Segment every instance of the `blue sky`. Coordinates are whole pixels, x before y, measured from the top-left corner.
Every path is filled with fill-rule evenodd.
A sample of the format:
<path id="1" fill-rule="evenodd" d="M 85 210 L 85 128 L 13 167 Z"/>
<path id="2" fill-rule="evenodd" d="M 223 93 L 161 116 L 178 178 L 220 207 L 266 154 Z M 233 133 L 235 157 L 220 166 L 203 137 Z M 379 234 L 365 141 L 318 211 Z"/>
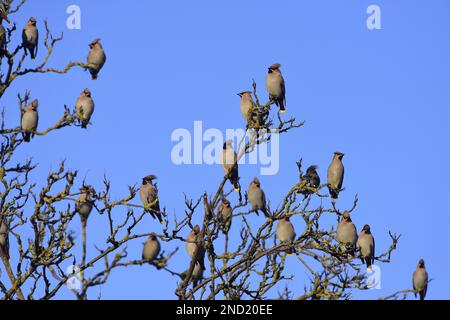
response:
<path id="1" fill-rule="evenodd" d="M 161 201 L 170 214 L 183 215 L 183 192 L 193 197 L 215 190 L 224 173 L 219 166 L 175 166 L 171 160 L 171 133 L 178 128 L 192 129 L 195 120 L 202 120 L 204 128 L 238 128 L 244 126 L 236 93 L 251 88 L 252 77 L 258 82 L 260 97 L 267 98 L 264 88 L 264 78 L 268 65 L 280 62 L 286 82 L 288 114 L 306 122 L 305 126 L 282 137 L 280 153 L 281 168 L 277 175 L 261 177 L 262 186 L 273 205 L 278 204 L 283 195 L 298 179 L 295 161 L 303 157 L 305 165 L 317 164 L 323 182 L 333 151 L 344 151 L 345 189 L 338 202 L 338 208 L 350 208 L 357 192 L 360 204 L 352 217 L 359 231 L 366 222 L 371 225 L 377 244 L 377 251 L 387 249 L 389 242 L 388 230 L 402 234 L 398 249 L 393 255 L 392 264 L 382 264 L 382 289 L 355 293 L 355 299 L 372 299 L 411 287 L 411 276 L 419 259 L 424 257 L 431 279 L 427 299 L 446 299 L 450 297 L 448 265 L 450 260 L 441 246 L 450 240 L 447 229 L 450 220 L 445 203 L 450 177 L 450 153 L 448 148 L 450 107 L 450 44 L 447 40 L 450 29 L 450 4 L 447 0 L 423 1 L 368 1 L 362 0 L 260 1 L 84 1 L 48 0 L 44 1 L 28 1 L 21 12 L 13 17 L 20 29 L 31 15 L 36 16 L 42 36 L 44 29 L 42 21 L 46 17 L 55 35 L 64 30 L 65 40 L 55 49 L 50 65 L 61 67 L 69 60 L 85 60 L 89 42 L 99 36 L 102 40 L 108 59 L 98 81 L 92 82 L 88 74 L 78 69 L 67 75 L 33 75 L 16 81 L 0 102 L 0 107 L 6 109 L 7 125 L 16 126 L 19 120 L 16 94 L 29 88 L 40 101 L 40 128 L 48 127 L 62 115 L 64 103 L 72 107 L 80 92 L 86 87 L 90 88 L 96 103 L 96 109 L 89 130 L 70 128 L 35 140 L 19 152 L 18 159 L 32 157 L 40 166 L 32 176 L 39 181 L 62 160 L 66 158 L 67 167 L 79 170 L 79 177 L 98 187 L 105 173 L 111 179 L 113 195 L 118 197 L 149 173 L 157 174 Z M 101 293 L 102 299 L 174 299 L 176 278 L 145 266 L 117 270 L 111 275 L 109 283 L 91 292 L 90 299 Z M 103 245 L 101 232 L 107 221 L 94 214 L 89 223 L 90 257 L 95 254 L 92 244 Z M 79 5 L 82 11 L 82 30 L 68 30 L 66 8 L 72 4 Z M 301 296 L 305 271 L 292 257 L 286 270 L 299 276 L 289 285 L 296 294 Z M 382 30 L 368 30 L 366 9 L 372 3 L 381 7 Z M 183 271 L 189 262 L 182 243 L 179 252 L 169 266 L 176 271 Z M 240 171 L 245 189 L 260 169 L 256 166 L 243 166 Z M 149 218 L 140 231 L 160 231 L 160 226 Z M 129 247 L 130 257 L 141 257 L 141 240 Z M 71 293 L 63 288 L 57 298 L 72 298 Z M 303 223 L 297 218 L 294 222 L 299 234 Z M 235 221 L 233 229 L 236 235 L 240 222 Z M 41 45 L 38 58 L 43 58 L 44 49 Z M 73 229 L 80 234 L 80 226 L 74 223 Z"/>

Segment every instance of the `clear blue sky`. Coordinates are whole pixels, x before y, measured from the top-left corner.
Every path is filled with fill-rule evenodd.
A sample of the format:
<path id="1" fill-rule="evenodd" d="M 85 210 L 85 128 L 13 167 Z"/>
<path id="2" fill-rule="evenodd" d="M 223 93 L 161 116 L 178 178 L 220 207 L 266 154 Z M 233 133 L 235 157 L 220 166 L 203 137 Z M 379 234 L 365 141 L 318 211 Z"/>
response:
<path id="1" fill-rule="evenodd" d="M 366 222 L 370 224 L 377 242 L 377 251 L 388 249 L 389 241 L 388 230 L 403 234 L 391 264 L 382 265 L 382 289 L 355 293 L 356 299 L 376 298 L 411 286 L 411 275 L 419 259 L 424 257 L 430 276 L 435 279 L 429 286 L 428 299 L 450 298 L 448 266 L 450 262 L 445 244 L 450 241 L 448 229 L 450 218 L 445 200 L 448 195 L 449 168 L 450 68 L 450 4 L 447 0 L 424 1 L 401 0 L 393 1 L 337 0 L 284 1 L 276 3 L 272 1 L 86 1 L 43 1 L 29 1 L 20 13 L 13 17 L 20 29 L 31 15 L 36 16 L 42 36 L 44 32 L 42 20 L 47 17 L 54 33 L 64 31 L 65 39 L 56 49 L 50 63 L 59 67 L 69 60 L 85 60 L 88 49 L 87 44 L 97 36 L 102 39 L 108 60 L 97 81 L 92 83 L 88 74 L 78 69 L 65 76 L 54 75 L 32 76 L 16 81 L 0 102 L 0 107 L 6 109 L 8 126 L 17 126 L 19 119 L 15 94 L 29 88 L 40 101 L 40 129 L 52 124 L 62 115 L 64 103 L 71 107 L 85 86 L 92 90 L 97 107 L 88 131 L 72 128 L 36 139 L 18 154 L 20 158 L 33 157 L 40 165 L 33 177 L 40 180 L 63 159 L 67 159 L 67 167 L 78 169 L 80 178 L 86 176 L 89 183 L 99 187 L 105 173 L 111 179 L 113 195 L 126 194 L 128 185 L 139 183 L 142 177 L 151 173 L 158 174 L 161 201 L 170 214 L 183 215 L 183 191 L 193 197 L 215 190 L 223 174 L 220 166 L 174 166 L 170 157 L 172 131 L 177 128 L 192 129 L 194 120 L 202 120 L 205 128 L 236 128 L 244 126 L 236 93 L 250 88 L 252 77 L 258 82 L 261 97 L 267 98 L 263 85 L 267 66 L 275 62 L 281 63 L 286 83 L 288 113 L 306 121 L 306 126 L 281 137 L 281 167 L 278 175 L 261 177 L 262 185 L 273 205 L 278 204 L 283 195 L 298 177 L 295 161 L 302 156 L 306 165 L 317 164 L 323 182 L 334 150 L 345 152 L 345 190 L 339 199 L 338 208 L 350 208 L 355 194 L 359 195 L 359 206 L 353 217 L 359 231 Z M 176 279 L 164 272 L 158 272 L 148 266 L 115 270 L 107 284 L 91 292 L 90 298 L 95 298 L 100 292 L 103 299 L 173 299 Z M 101 233 L 107 222 L 94 213 L 89 225 L 90 257 L 95 254 L 92 244 L 103 246 Z M 369 31 L 366 27 L 366 8 L 371 4 L 380 5 L 382 12 L 382 30 Z M 66 30 L 66 7 L 75 3 L 82 9 L 82 30 Z M 298 295 L 302 293 L 305 271 L 292 256 L 287 271 L 298 276 L 289 286 Z M 184 271 L 189 260 L 182 243 L 180 250 L 169 266 L 176 271 Z M 245 188 L 258 171 L 257 166 L 242 166 L 242 183 Z M 139 230 L 160 232 L 160 226 L 149 218 Z M 142 240 L 129 247 L 130 257 L 140 258 Z M 63 288 L 57 298 L 72 298 L 71 293 Z M 298 217 L 293 219 L 299 234 L 303 225 Z M 240 222 L 235 221 L 232 232 L 236 235 Z M 81 228 L 76 222 L 72 227 L 79 235 Z M 39 59 L 45 53 L 41 45 Z"/>

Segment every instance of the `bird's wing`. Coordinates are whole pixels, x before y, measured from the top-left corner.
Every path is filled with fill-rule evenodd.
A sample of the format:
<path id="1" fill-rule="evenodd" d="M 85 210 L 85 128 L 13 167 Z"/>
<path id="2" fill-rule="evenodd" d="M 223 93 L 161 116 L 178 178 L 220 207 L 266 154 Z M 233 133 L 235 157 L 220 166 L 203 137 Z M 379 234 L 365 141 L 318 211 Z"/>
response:
<path id="1" fill-rule="evenodd" d="M 37 56 L 39 44 L 39 33 L 37 28 L 36 30 L 36 40 L 35 53 L 35 57 Z"/>
<path id="2" fill-rule="evenodd" d="M 281 87 L 283 99 L 284 105 L 286 105 L 286 97 L 285 82 L 283 76 L 281 79 Z"/>
<path id="3" fill-rule="evenodd" d="M 27 40 L 26 32 L 25 31 L 25 27 L 22 32 L 22 38 L 23 42 L 26 42 Z"/>
<path id="4" fill-rule="evenodd" d="M 373 244 L 373 248 L 372 261 L 372 265 L 375 261 L 375 240 L 373 236 L 372 235 Z"/>

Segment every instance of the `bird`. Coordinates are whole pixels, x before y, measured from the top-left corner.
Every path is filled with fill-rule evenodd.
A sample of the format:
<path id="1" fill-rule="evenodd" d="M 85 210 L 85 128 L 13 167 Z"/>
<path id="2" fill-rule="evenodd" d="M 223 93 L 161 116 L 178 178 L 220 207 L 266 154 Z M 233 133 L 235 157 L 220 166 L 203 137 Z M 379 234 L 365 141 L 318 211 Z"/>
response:
<path id="1" fill-rule="evenodd" d="M 261 188 L 261 184 L 259 179 L 255 177 L 251 183 L 250 183 L 247 194 L 248 194 L 248 199 L 251 205 L 252 209 L 252 211 L 256 211 L 256 212 L 259 216 L 258 210 L 260 210 L 264 213 L 266 217 L 270 217 L 270 216 L 266 207 L 266 200 L 264 191 Z"/>
<path id="2" fill-rule="evenodd" d="M 7 11 L 5 7 L 3 2 L 0 2 L 0 23 L 2 22 L 1 20 L 5 20 L 9 25 L 10 23 L 10 21 L 8 17 L 7 16 Z"/>
<path id="3" fill-rule="evenodd" d="M 285 113 L 286 109 L 285 108 L 286 103 L 285 92 L 285 82 L 280 70 L 281 64 L 275 63 L 268 68 L 268 73 L 266 77 L 266 87 L 269 94 L 270 100 L 274 101 L 277 106 L 279 106 L 281 113 Z"/>
<path id="4" fill-rule="evenodd" d="M 356 247 L 357 239 L 358 241 L 358 236 L 356 228 L 351 219 L 349 212 L 346 210 L 343 214 L 341 219 L 338 225 L 336 233 L 337 233 L 337 240 L 342 244 L 350 248 L 350 253 L 353 254 Z"/>
<path id="5" fill-rule="evenodd" d="M 254 103 L 251 94 L 253 94 L 249 91 L 245 91 L 237 94 L 239 95 L 237 96 L 241 97 L 240 110 L 242 115 L 246 121 L 249 121 L 251 117 L 251 112 L 255 104 Z"/>
<path id="6" fill-rule="evenodd" d="M 219 227 L 223 234 L 227 234 L 231 226 L 232 220 L 232 207 L 231 209 L 230 201 L 226 199 L 223 199 L 222 202 L 219 207 L 218 210 L 217 214 L 219 222 Z"/>
<path id="7" fill-rule="evenodd" d="M 87 128 L 87 126 L 94 111 L 95 106 L 94 102 L 92 98 L 91 91 L 87 88 L 83 90 L 83 91 L 78 98 L 76 102 L 76 112 L 78 116 L 81 120 L 82 126 L 82 128 Z"/>
<path id="8" fill-rule="evenodd" d="M 290 221 L 289 217 L 286 216 L 279 220 L 279 221 L 276 228 L 276 234 L 280 242 L 290 242 L 294 241 L 296 236 L 295 231 L 293 225 Z M 288 253 L 286 254 L 292 254 L 292 248 L 289 248 L 286 252 Z"/>
<path id="9" fill-rule="evenodd" d="M 416 269 L 413 273 L 413 289 L 415 290 L 414 294 L 416 298 L 417 297 L 417 293 L 419 293 L 420 300 L 424 300 L 426 295 L 428 283 L 428 272 L 427 272 L 425 267 L 425 263 L 423 259 L 420 259 L 418 265 Z"/>
<path id="10" fill-rule="evenodd" d="M 0 234 L 0 257 L 5 258 L 9 261 L 10 256 L 9 255 L 9 227 L 5 217 L 1 217 Z"/>
<path id="11" fill-rule="evenodd" d="M 297 193 L 301 193 L 302 194 L 306 197 L 311 194 L 313 194 L 313 191 L 307 189 L 307 187 L 314 188 L 318 188 L 320 185 L 320 178 L 317 172 L 317 168 L 319 168 L 315 165 L 311 165 L 307 170 L 305 175 L 303 175 L 300 181 L 301 185 L 302 184 L 304 183 L 304 187 L 303 189 L 298 191 Z"/>
<path id="12" fill-rule="evenodd" d="M 190 257 L 191 257 L 193 260 L 195 251 L 197 250 L 197 253 L 196 262 L 200 263 L 200 265 L 204 270 L 205 268 L 204 263 L 205 251 L 204 246 L 200 243 L 198 242 L 201 242 L 200 235 L 200 227 L 196 224 L 193 229 L 188 235 L 186 243 L 186 249 Z"/>
<path id="13" fill-rule="evenodd" d="M 36 99 L 30 103 L 25 109 L 21 109 L 22 114 L 21 117 L 21 128 L 23 132 L 23 137 L 25 142 L 30 142 L 30 137 L 33 136 L 34 138 L 34 133 L 37 129 L 39 117 L 38 114 L 38 109 L 39 103 L 37 99 Z"/>
<path id="14" fill-rule="evenodd" d="M 147 261 L 152 262 L 157 258 L 160 252 L 161 247 L 159 242 L 155 234 L 153 233 L 151 234 L 150 234 L 147 240 L 144 244 L 142 255 L 142 259 Z"/>
<path id="15" fill-rule="evenodd" d="M 106 61 L 106 55 L 100 41 L 100 39 L 95 39 L 89 44 L 90 50 L 88 54 L 87 60 L 88 68 L 91 74 L 92 78 L 92 80 L 96 80 L 98 78 L 98 74 L 104 65 Z"/>
<path id="16" fill-rule="evenodd" d="M 154 175 L 148 175 L 142 179 L 142 185 L 139 190 L 139 194 L 142 202 L 146 208 L 144 209 L 149 212 L 154 219 L 157 218 L 161 224 L 163 223 L 162 216 L 160 209 L 159 201 L 158 196 L 158 191 L 157 187 L 153 184 L 153 180 L 158 178 Z M 146 207 L 150 204 L 153 204 L 148 208 Z"/>
<path id="17" fill-rule="evenodd" d="M 93 208 L 94 203 L 93 196 L 95 195 L 95 191 L 91 186 L 83 185 L 81 189 L 80 190 L 80 195 L 75 205 L 76 212 L 80 215 L 80 219 L 83 221 L 87 220 Z"/>
<path id="18" fill-rule="evenodd" d="M 329 190 L 332 201 L 336 201 L 337 200 L 343 184 L 344 176 L 344 167 L 342 161 L 344 154 L 338 151 L 334 153 L 333 158 L 331 163 L 328 168 L 328 172 L 327 177 Z"/>
<path id="19" fill-rule="evenodd" d="M 359 252 L 362 263 L 366 263 L 368 269 L 370 269 L 372 264 L 374 263 L 375 255 L 375 241 L 370 229 L 370 227 L 367 223 L 363 228 L 358 238 L 356 246 Z"/>
<path id="20" fill-rule="evenodd" d="M 238 193 L 240 189 L 239 178 L 238 170 L 237 155 L 233 148 L 232 140 L 228 140 L 223 144 L 222 157 L 222 166 L 225 172 L 228 176 L 229 181 L 233 186 Z"/>
<path id="21" fill-rule="evenodd" d="M 22 45 L 25 50 L 25 52 L 29 51 L 32 60 L 34 60 L 36 57 L 38 50 L 38 45 L 39 33 L 36 24 L 36 19 L 32 16 L 28 21 L 23 30 L 22 35 Z"/>

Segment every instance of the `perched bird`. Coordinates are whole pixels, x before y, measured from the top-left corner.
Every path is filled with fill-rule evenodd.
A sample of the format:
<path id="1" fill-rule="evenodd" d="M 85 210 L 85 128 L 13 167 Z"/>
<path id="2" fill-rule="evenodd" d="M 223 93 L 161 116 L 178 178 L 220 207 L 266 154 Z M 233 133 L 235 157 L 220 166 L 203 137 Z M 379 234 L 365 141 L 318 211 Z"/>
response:
<path id="1" fill-rule="evenodd" d="M 7 11 L 5 7 L 3 2 L 0 2 L 0 23 L 1 23 L 3 19 L 4 20 L 9 24 L 10 24 L 10 21 L 7 16 Z"/>
<path id="2" fill-rule="evenodd" d="M 419 293 L 420 300 L 424 300 L 426 295 L 428 283 L 428 272 L 426 271 L 425 264 L 423 259 L 420 259 L 417 267 L 413 274 L 413 288 L 416 292 L 414 293 L 416 298 L 417 297 L 417 293 Z"/>
<path id="3" fill-rule="evenodd" d="M 234 187 L 236 191 L 240 191 L 239 177 L 238 170 L 237 155 L 233 148 L 232 140 L 228 140 L 223 144 L 222 157 L 222 166 L 225 172 L 228 176 L 229 181 Z"/>
<path id="4" fill-rule="evenodd" d="M 340 152 L 335 152 L 332 161 L 330 165 L 329 165 L 327 178 L 328 182 L 328 186 L 330 194 L 332 201 L 336 201 L 342 188 L 344 177 L 344 167 L 342 161 L 344 154 Z"/>
<path id="5" fill-rule="evenodd" d="M 358 238 L 356 246 L 359 252 L 362 263 L 366 263 L 368 269 L 374 263 L 375 255 L 375 241 L 373 236 L 371 233 L 370 226 L 366 224 L 363 228 Z"/>
<path id="6" fill-rule="evenodd" d="M 300 181 L 300 183 L 301 183 L 305 182 L 304 189 L 298 192 L 302 194 L 306 197 L 314 192 L 312 191 L 307 189 L 306 187 L 317 188 L 320 186 L 320 178 L 317 172 L 317 166 L 313 165 L 309 167 L 308 168 L 305 175 L 303 175 Z"/>
<path id="7" fill-rule="evenodd" d="M 293 225 L 290 221 L 290 218 L 286 216 L 280 220 L 279 221 L 276 228 L 276 234 L 278 238 L 281 242 L 290 242 L 294 241 L 296 236 L 295 231 Z M 292 248 L 289 248 L 287 251 L 288 254 L 292 254 Z"/>
<path id="8" fill-rule="evenodd" d="M 150 208 L 146 208 L 145 210 L 150 213 L 153 218 L 157 218 L 161 224 L 163 223 L 162 216 L 160 209 L 158 195 L 158 191 L 157 187 L 153 184 L 153 180 L 158 178 L 154 175 L 151 175 L 144 177 L 142 181 L 142 185 L 139 190 L 139 194 L 142 202 L 145 206 L 152 204 Z"/>
<path id="9" fill-rule="evenodd" d="M 94 111 L 95 105 L 91 95 L 91 91 L 87 88 L 83 90 L 83 91 L 78 98 L 76 104 L 76 112 L 79 117 L 81 120 L 82 124 L 82 128 L 86 128 Z"/>
<path id="10" fill-rule="evenodd" d="M 89 44 L 90 50 L 88 54 L 87 60 L 88 68 L 91 74 L 93 80 L 96 80 L 98 78 L 98 74 L 102 68 L 106 61 L 106 55 L 100 42 L 100 39 L 96 39 Z"/>
<path id="11" fill-rule="evenodd" d="M 142 259 L 151 262 L 159 256 L 160 250 L 161 249 L 160 244 L 155 234 L 151 234 L 148 238 L 144 245 L 142 255 Z"/>
<path id="12" fill-rule="evenodd" d="M 231 226 L 232 220 L 232 210 L 231 205 L 229 200 L 225 199 L 223 199 L 221 205 L 219 206 L 217 214 L 219 222 L 219 228 L 222 230 L 223 234 L 227 234 Z"/>
<path id="13" fill-rule="evenodd" d="M 38 30 L 36 26 L 36 19 L 33 17 L 31 17 L 24 28 L 22 34 L 22 46 L 24 47 L 25 51 L 25 52 L 29 51 L 30 55 L 33 60 L 35 59 L 38 51 L 38 43 L 39 35 Z"/>
<path id="14" fill-rule="evenodd" d="M 269 94 L 269 98 L 274 101 L 277 106 L 279 106 L 281 114 L 285 112 L 286 99 L 285 96 L 285 82 L 280 70 L 281 65 L 276 63 L 272 65 L 268 68 L 268 73 L 266 77 L 266 87 Z"/>
<path id="15" fill-rule="evenodd" d="M 193 229 L 188 235 L 186 243 L 186 249 L 188 253 L 191 258 L 194 258 L 194 254 L 197 247 L 198 246 L 196 262 L 200 263 L 201 269 L 205 269 L 204 263 L 205 251 L 204 246 L 200 243 L 198 242 L 201 242 L 200 235 L 200 227 L 196 224 Z"/>
<path id="16" fill-rule="evenodd" d="M 242 98 L 241 99 L 240 110 L 242 115 L 246 121 L 249 121 L 251 116 L 251 110 L 253 109 L 254 105 L 253 99 L 250 91 L 243 91 L 245 92 L 238 93 L 238 96 Z"/>
<path id="17" fill-rule="evenodd" d="M 261 189 L 260 182 L 258 178 L 254 178 L 254 179 L 250 184 L 248 190 L 248 199 L 251 205 L 252 209 L 252 211 L 256 211 L 256 212 L 259 216 L 258 210 L 262 210 L 266 217 L 270 217 L 270 216 L 266 207 L 266 200 L 264 191 Z"/>
<path id="18" fill-rule="evenodd" d="M 355 250 L 358 237 L 356 228 L 351 219 L 349 212 L 345 211 L 342 216 L 337 228 L 337 240 L 341 243 L 350 248 L 350 252 L 353 254 L 354 250 Z"/>
<path id="19" fill-rule="evenodd" d="M 23 132 L 24 141 L 26 142 L 30 142 L 30 137 L 33 136 L 34 138 L 34 133 L 37 129 L 39 117 L 38 114 L 38 106 L 39 104 L 37 99 L 36 99 L 28 105 L 25 109 L 22 109 L 21 122 L 21 128 Z"/>
<path id="20" fill-rule="evenodd" d="M 79 214 L 82 221 L 87 221 L 88 218 L 92 210 L 94 203 L 93 197 L 95 194 L 95 190 L 90 186 L 83 185 L 81 189 L 80 190 L 80 195 L 75 205 L 76 212 Z"/>
<path id="21" fill-rule="evenodd" d="M 5 258 L 9 260 L 10 256 L 9 255 L 9 227 L 5 217 L 0 218 L 2 219 L 0 227 L 0 257 Z"/>

